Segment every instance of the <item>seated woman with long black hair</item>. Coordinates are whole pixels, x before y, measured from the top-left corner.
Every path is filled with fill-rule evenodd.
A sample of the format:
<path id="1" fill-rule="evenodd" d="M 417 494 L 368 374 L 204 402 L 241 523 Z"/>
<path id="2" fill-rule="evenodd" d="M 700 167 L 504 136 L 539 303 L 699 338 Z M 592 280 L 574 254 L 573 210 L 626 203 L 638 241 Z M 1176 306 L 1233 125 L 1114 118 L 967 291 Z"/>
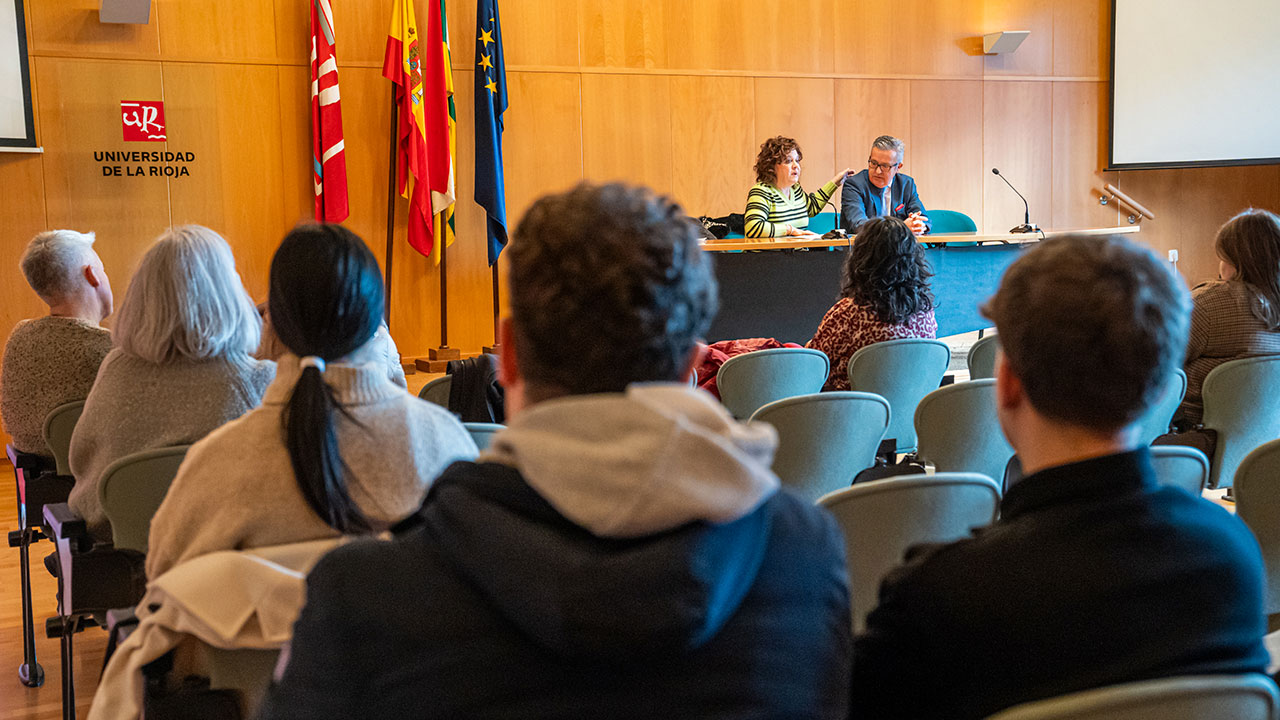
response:
<path id="1" fill-rule="evenodd" d="M 934 301 L 928 282 L 931 275 L 922 248 L 909 228 L 901 219 L 880 216 L 862 225 L 846 257 L 841 298 L 827 312 L 814 336 L 805 346 L 823 351 L 830 358 L 831 368 L 824 390 L 850 390 L 847 362 L 857 350 L 874 343 L 903 338 L 936 338 L 937 326 L 933 311 Z"/>
<path id="2" fill-rule="evenodd" d="M 478 450 L 466 431 L 446 410 L 420 400 L 393 384 L 386 371 L 384 342 L 376 336 L 382 318 L 384 295 L 381 273 L 375 258 L 357 235 L 338 225 L 305 225 L 288 233 L 271 262 L 268 306 L 276 334 L 290 352 L 279 359 L 277 377 L 267 390 L 261 407 L 219 429 L 191 448 L 151 526 L 146 574 L 153 579 L 183 560 L 219 550 L 239 550 L 385 529 L 417 510 L 434 478 L 453 460 L 474 458 Z"/>

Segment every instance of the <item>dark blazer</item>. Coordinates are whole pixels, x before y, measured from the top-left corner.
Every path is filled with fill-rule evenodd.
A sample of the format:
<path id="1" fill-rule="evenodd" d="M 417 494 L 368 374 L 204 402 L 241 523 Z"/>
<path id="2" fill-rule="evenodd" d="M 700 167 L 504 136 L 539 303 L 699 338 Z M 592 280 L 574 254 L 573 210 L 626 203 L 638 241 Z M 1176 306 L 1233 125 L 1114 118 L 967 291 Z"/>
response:
<path id="1" fill-rule="evenodd" d="M 1106 685 L 1185 674 L 1264 672 L 1269 658 L 1264 647 L 1263 570 L 1258 544 L 1243 523 L 1220 507 L 1177 488 L 1157 486 L 1147 448 L 1054 468 L 1029 476 L 1006 492 L 1000 521 L 965 541 L 916 549 L 882 584 L 879 606 L 869 615 L 865 632 L 855 640 L 851 717 L 866 720 L 885 718 L 982 718 L 1015 704 Z"/>
<path id="2" fill-rule="evenodd" d="M 925 208 L 918 194 L 915 181 L 909 176 L 901 173 L 896 174 L 891 184 L 892 207 L 888 213 L 881 206 L 881 189 L 872 184 L 867 169 L 862 171 L 844 181 L 841 197 L 841 227 L 854 234 L 867 220 L 888 214 L 903 220 L 915 211 L 927 216 Z M 931 224 L 926 221 L 926 233 Z"/>
<path id="3" fill-rule="evenodd" d="M 492 463 L 455 463 L 434 484 L 421 511 L 393 541 L 357 541 L 326 555 L 308 577 L 307 603 L 296 624 L 287 669 L 264 703 L 260 718 L 614 718 L 795 718 L 843 720 L 847 712 L 851 646 L 847 583 L 841 534 L 830 514 L 782 490 L 740 519 L 716 525 L 697 522 L 652 536 L 627 539 L 602 539 L 573 524 L 536 493 L 515 469 Z"/>

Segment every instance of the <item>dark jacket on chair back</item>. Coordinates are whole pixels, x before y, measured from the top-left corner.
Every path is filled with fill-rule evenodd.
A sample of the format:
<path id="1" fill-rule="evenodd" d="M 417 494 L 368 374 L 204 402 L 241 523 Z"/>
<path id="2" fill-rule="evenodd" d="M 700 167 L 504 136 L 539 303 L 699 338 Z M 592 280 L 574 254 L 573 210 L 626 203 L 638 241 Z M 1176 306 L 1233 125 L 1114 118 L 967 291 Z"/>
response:
<path id="1" fill-rule="evenodd" d="M 840 532 L 829 514 L 781 490 L 765 462 L 776 441 L 771 427 L 735 424 L 710 396 L 687 387 L 654 386 L 621 394 L 551 400 L 526 410 L 494 438 L 489 462 L 455 464 L 437 481 L 421 510 L 390 542 L 356 542 L 325 557 L 308 579 L 308 604 L 295 628 L 292 660 L 263 712 L 269 718 L 409 717 L 420 718 L 843 718 L 847 711 L 850 652 L 848 593 Z"/>
<path id="2" fill-rule="evenodd" d="M 1048 469 L 1027 477 L 1007 491 L 1000 521 L 963 542 L 912 549 L 906 564 L 884 580 L 879 605 L 868 617 L 866 631 L 856 640 L 851 717 L 869 720 L 880 718 L 981 718 L 1016 704 L 1094 687 L 1176 675 L 1263 672 L 1269 659 L 1264 646 L 1263 571 L 1258 544 L 1243 523 L 1213 503 L 1156 482 L 1147 448 Z"/>

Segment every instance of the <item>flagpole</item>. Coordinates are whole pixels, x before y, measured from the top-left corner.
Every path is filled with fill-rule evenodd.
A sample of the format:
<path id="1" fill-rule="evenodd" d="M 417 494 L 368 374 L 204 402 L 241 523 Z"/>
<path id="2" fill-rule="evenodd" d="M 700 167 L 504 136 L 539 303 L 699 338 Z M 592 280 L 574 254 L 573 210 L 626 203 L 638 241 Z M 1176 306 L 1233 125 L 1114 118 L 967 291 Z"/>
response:
<path id="1" fill-rule="evenodd" d="M 448 337 L 447 304 L 447 245 L 444 241 L 445 233 L 436 241 L 441 242 L 440 253 L 440 311 L 441 333 L 441 350 L 449 350 Z M 435 222 L 444 222 L 439 217 Z M 443 355 L 441 359 L 449 359 Z"/>
<path id="2" fill-rule="evenodd" d="M 499 273 L 497 259 L 492 266 L 493 316 L 494 340 L 494 347 L 498 347 L 500 343 L 499 332 L 500 299 L 499 296 Z"/>
<path id="3" fill-rule="evenodd" d="M 385 298 L 384 316 L 389 328 L 391 317 L 391 299 L 394 226 L 395 207 L 397 194 L 396 181 L 396 168 L 398 145 L 398 109 L 396 104 L 397 88 L 396 83 L 391 83 L 391 99 L 390 146 L 388 192 L 388 201 L 384 282 Z"/>

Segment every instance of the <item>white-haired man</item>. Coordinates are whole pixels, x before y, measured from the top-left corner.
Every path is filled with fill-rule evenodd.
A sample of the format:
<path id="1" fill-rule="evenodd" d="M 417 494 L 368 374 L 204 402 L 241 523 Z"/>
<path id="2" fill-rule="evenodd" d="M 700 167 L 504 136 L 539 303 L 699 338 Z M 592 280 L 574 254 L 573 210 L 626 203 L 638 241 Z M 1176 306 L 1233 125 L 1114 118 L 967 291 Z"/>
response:
<path id="1" fill-rule="evenodd" d="M 50 310 L 47 316 L 21 321 L 12 332 L 5 347 L 0 388 L 0 415 L 17 451 L 49 457 L 50 453 L 42 437 L 43 423 L 49 412 L 63 404 L 86 398 L 102 361 L 111 348 L 111 335 L 99 323 L 113 311 L 113 293 L 101 260 L 93 248 L 94 234 L 55 229 L 35 236 L 25 250 L 20 265 L 27 282 Z"/>

